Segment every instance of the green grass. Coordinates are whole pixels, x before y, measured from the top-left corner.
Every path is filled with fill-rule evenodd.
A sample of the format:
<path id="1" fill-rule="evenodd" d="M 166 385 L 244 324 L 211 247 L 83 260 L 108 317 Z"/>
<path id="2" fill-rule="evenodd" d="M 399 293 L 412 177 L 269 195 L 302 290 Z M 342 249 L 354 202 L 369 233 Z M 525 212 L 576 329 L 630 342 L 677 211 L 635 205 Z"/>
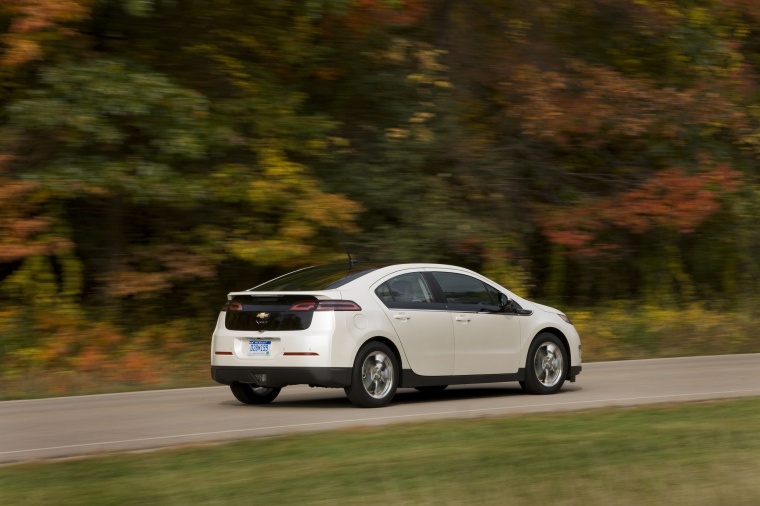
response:
<path id="1" fill-rule="evenodd" d="M 638 505 L 646 504 L 721 505 L 757 505 L 760 498 L 760 398 L 648 408 L 599 410 L 571 413 L 441 421 L 242 441 L 224 445 L 166 450 L 148 453 L 116 455 L 62 462 L 30 463 L 0 468 L 0 504 L 420 504 L 467 504 Z"/>

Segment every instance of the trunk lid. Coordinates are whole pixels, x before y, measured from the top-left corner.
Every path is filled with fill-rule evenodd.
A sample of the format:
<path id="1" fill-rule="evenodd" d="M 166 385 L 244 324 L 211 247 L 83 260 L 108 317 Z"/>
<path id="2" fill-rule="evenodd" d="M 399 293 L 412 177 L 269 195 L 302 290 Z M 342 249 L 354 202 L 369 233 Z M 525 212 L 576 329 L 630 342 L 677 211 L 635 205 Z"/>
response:
<path id="1" fill-rule="evenodd" d="M 308 329 L 312 323 L 317 301 L 334 298 L 327 295 L 336 295 L 322 292 L 288 293 L 258 292 L 233 292 L 228 295 L 228 301 L 224 308 L 225 312 L 225 327 L 230 330 L 241 331 L 296 331 Z"/>

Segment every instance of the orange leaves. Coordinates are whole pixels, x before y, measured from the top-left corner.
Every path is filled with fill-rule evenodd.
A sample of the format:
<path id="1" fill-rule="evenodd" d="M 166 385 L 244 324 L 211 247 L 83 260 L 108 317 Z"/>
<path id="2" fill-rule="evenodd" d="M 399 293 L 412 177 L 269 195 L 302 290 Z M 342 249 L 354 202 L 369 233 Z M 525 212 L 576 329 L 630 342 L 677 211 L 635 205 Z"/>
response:
<path id="1" fill-rule="evenodd" d="M 10 334 L 24 335 L 23 340 L 3 355 L 3 367 L 0 371 L 0 381 L 8 381 L 6 395 L 21 387 L 21 395 L 28 395 L 31 390 L 26 380 L 37 377 L 46 379 L 33 388 L 42 393 L 89 392 L 113 388 L 131 388 L 142 385 L 153 385 L 167 381 L 181 373 L 202 380 L 208 376 L 207 346 L 198 347 L 197 336 L 206 332 L 209 324 L 206 319 L 195 320 L 167 321 L 159 325 L 144 326 L 139 330 L 130 332 L 114 324 L 94 321 L 81 310 L 55 302 L 31 308 L 4 306 L 5 312 L 0 314 L 0 325 L 6 338 Z"/>
<path id="2" fill-rule="evenodd" d="M 602 205 L 600 212 L 612 224 L 629 230 L 635 233 L 642 233 L 650 228 L 658 226 L 672 228 L 681 233 L 690 233 L 703 221 L 717 210 L 719 206 L 718 198 L 723 194 L 735 191 L 741 178 L 741 174 L 725 166 L 721 166 L 710 172 L 688 176 L 682 169 L 670 169 L 657 173 L 648 181 L 637 188 L 624 193 L 618 198 L 608 199 Z"/>
<path id="3" fill-rule="evenodd" d="M 44 214 L 44 205 L 45 195 L 36 183 L 20 181 L 5 177 L 0 172 L 0 262 L 11 262 L 31 256 L 42 255 L 52 255 L 63 250 L 70 248 L 71 244 L 67 239 L 51 232 L 51 228 L 54 222 L 51 216 Z"/>
<path id="4" fill-rule="evenodd" d="M 546 70 L 530 64 L 520 65 L 510 81 L 502 84 L 513 101 L 507 104 L 509 114 L 519 119 L 523 135 L 547 147 L 556 158 L 552 163 L 570 177 L 562 181 L 568 194 L 576 199 L 562 206 L 545 206 L 539 224 L 549 240 L 577 254 L 597 255 L 620 248 L 618 230 L 633 234 L 642 234 L 653 229 L 666 230 L 671 236 L 690 233 L 719 209 L 721 197 L 736 190 L 742 175 L 726 165 L 716 165 L 708 158 L 714 146 L 724 141 L 720 137 L 742 139 L 750 121 L 748 112 L 730 101 L 726 92 L 717 93 L 720 83 L 697 79 L 689 89 L 666 88 L 653 79 L 627 75 L 612 69 L 573 60 L 564 62 L 561 70 Z M 637 181 L 634 186 L 620 190 L 621 181 Z"/>
<path id="5" fill-rule="evenodd" d="M 655 228 L 669 229 L 681 234 L 690 233 L 719 209 L 721 196 L 737 191 L 741 181 L 741 173 L 723 165 L 708 171 L 692 174 L 677 168 L 663 170 L 653 175 L 649 180 L 634 188 L 609 197 L 585 201 L 570 207 L 563 207 L 544 211 L 545 215 L 540 221 L 544 233 L 551 242 L 564 246 L 574 253 L 585 255 L 595 255 L 616 249 L 617 245 L 604 242 L 601 236 L 611 229 L 622 229 L 634 234 L 641 234 Z"/>
<path id="6" fill-rule="evenodd" d="M 73 32 L 65 25 L 88 18 L 90 11 L 90 1 L 86 0 L 2 0 L 0 7 L 13 15 L 13 19 L 8 32 L 2 39 L 8 48 L 0 60 L 2 64 L 12 66 L 22 64 L 36 59 L 40 59 L 43 55 L 43 41 L 61 37 L 70 36 Z"/>
<path id="7" fill-rule="evenodd" d="M 410 26 L 419 22 L 427 11 L 428 7 L 426 0 L 403 0 L 396 2 L 390 2 L 386 0 L 352 0 L 349 13 L 346 22 L 350 30 L 363 35 L 371 32 L 373 27 L 386 25 L 399 26 Z"/>
<path id="8" fill-rule="evenodd" d="M 580 144 L 589 148 L 595 148 L 621 138 L 638 138 L 654 135 L 678 144 L 682 143 L 687 129 L 691 126 L 707 123 L 714 125 L 730 124 L 735 127 L 745 120 L 744 115 L 725 99 L 707 89 L 695 88 L 684 90 L 659 87 L 653 80 L 627 76 L 613 70 L 573 61 L 567 62 L 568 72 L 547 71 L 528 64 L 519 66 L 512 81 L 502 83 L 503 89 L 521 98 L 510 105 L 512 114 L 520 117 L 525 134 L 544 141 L 549 140 L 563 146 Z"/>

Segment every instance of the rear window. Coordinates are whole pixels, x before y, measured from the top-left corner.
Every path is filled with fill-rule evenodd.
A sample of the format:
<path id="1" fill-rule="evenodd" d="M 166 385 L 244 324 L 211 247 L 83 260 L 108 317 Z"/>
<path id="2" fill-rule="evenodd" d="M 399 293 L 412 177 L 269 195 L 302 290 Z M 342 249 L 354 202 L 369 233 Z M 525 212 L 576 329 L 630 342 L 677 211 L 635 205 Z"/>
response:
<path id="1" fill-rule="evenodd" d="M 313 291 L 335 289 L 383 266 L 382 265 L 372 264 L 357 264 L 349 266 L 348 264 L 330 264 L 332 265 L 315 266 L 306 268 L 286 274 L 250 289 L 250 291 Z"/>

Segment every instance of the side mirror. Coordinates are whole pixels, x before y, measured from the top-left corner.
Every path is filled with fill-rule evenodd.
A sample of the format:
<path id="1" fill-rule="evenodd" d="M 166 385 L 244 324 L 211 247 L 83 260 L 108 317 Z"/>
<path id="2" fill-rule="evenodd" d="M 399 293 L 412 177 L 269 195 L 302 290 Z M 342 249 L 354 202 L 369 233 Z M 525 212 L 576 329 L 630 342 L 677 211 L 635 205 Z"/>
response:
<path id="1" fill-rule="evenodd" d="M 511 313 L 515 311 L 515 309 L 512 300 L 506 295 L 500 292 L 499 297 L 499 305 L 503 312 Z"/>

